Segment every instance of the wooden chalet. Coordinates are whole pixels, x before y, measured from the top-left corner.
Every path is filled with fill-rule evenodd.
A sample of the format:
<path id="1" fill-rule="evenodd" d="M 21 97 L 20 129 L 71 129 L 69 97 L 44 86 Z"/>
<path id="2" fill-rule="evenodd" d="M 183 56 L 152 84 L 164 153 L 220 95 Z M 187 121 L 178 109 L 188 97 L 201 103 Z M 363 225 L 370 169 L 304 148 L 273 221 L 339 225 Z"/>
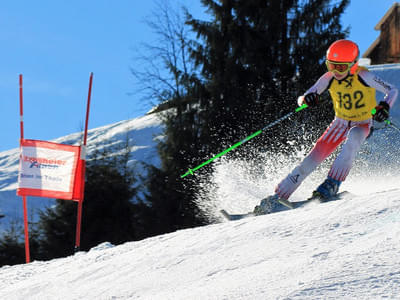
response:
<path id="1" fill-rule="evenodd" d="M 368 58 L 371 60 L 371 64 L 400 63 L 400 2 L 395 2 L 378 23 L 374 29 L 380 31 L 380 35 L 371 45 L 365 52 L 362 56 L 364 58 Z"/>

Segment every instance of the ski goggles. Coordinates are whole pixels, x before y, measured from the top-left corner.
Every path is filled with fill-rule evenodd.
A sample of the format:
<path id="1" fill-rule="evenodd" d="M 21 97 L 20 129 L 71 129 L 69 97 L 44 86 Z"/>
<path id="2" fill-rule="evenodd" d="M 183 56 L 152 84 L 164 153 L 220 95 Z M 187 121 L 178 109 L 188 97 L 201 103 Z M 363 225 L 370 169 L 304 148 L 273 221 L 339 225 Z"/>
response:
<path id="1" fill-rule="evenodd" d="M 352 62 L 348 63 L 342 62 L 335 62 L 327 60 L 326 59 L 326 64 L 328 71 L 340 74 L 341 75 L 346 73 L 350 70 L 354 63 Z"/>

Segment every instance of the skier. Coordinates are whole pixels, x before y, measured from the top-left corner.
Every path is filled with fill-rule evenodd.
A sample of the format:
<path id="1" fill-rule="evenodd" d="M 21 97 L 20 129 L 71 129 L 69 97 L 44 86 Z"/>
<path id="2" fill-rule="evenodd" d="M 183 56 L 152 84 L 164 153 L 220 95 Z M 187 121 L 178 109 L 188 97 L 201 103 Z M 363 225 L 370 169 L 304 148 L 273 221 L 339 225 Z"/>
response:
<path id="1" fill-rule="evenodd" d="M 278 184 L 275 190 L 275 194 L 264 199 L 254 208 L 255 215 L 270 213 L 271 207 L 290 206 L 288 199 L 310 173 L 323 161 L 344 141 L 343 147 L 332 165 L 325 181 L 313 192 L 312 198 L 319 198 L 323 203 L 336 195 L 341 183 L 347 178 L 356 154 L 369 134 L 373 121 L 382 122 L 388 119 L 390 109 L 393 105 L 398 95 L 398 90 L 392 85 L 384 81 L 363 67 L 358 66 L 359 50 L 357 44 L 349 40 L 337 40 L 327 49 L 326 60 L 327 72 L 321 76 L 317 82 L 302 96 L 298 97 L 298 105 L 306 104 L 310 107 L 317 106 L 322 93 L 328 90 L 333 103 L 335 118 L 323 134 L 318 140 L 310 152 L 298 166 Z M 376 90 L 385 94 L 383 100 L 377 105 L 375 94 Z M 376 109 L 375 115 L 371 113 L 374 108 Z"/>

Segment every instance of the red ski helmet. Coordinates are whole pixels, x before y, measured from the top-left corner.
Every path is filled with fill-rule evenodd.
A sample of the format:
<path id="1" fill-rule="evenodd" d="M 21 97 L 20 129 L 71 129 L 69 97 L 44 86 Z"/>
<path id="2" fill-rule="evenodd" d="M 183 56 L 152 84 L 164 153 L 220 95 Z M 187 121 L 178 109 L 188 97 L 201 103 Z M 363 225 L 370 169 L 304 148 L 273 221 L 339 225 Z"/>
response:
<path id="1" fill-rule="evenodd" d="M 352 75 L 358 67 L 359 51 L 357 44 L 349 40 L 338 40 L 331 44 L 327 51 L 326 56 L 326 63 L 329 71 L 337 72 L 343 74 L 349 70 Z M 347 68 L 343 67 L 347 64 Z"/>

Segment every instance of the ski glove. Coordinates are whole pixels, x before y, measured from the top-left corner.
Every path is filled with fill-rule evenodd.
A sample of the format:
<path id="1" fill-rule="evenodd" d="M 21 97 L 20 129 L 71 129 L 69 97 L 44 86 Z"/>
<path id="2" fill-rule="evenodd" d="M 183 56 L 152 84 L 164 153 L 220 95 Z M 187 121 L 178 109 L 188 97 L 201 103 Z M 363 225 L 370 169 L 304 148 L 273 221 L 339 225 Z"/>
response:
<path id="1" fill-rule="evenodd" d="M 304 103 L 308 105 L 310 107 L 314 107 L 318 104 L 319 100 L 319 96 L 320 97 L 318 93 L 309 93 L 304 96 Z"/>
<path id="2" fill-rule="evenodd" d="M 388 103 L 384 101 L 381 101 L 378 106 L 375 107 L 376 111 L 377 112 L 373 115 L 373 119 L 378 122 L 382 122 L 388 119 L 389 115 L 389 111 L 390 107 Z"/>

